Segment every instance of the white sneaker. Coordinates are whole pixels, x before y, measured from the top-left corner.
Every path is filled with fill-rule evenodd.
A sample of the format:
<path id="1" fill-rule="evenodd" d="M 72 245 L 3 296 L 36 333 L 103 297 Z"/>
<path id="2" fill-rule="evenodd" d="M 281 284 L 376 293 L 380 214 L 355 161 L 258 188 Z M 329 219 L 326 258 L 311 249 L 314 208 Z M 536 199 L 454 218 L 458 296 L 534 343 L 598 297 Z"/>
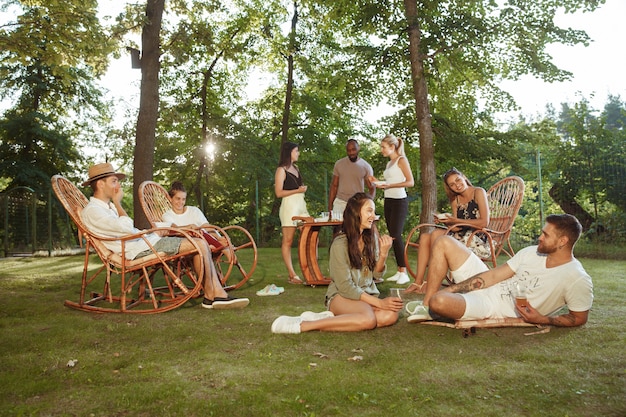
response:
<path id="1" fill-rule="evenodd" d="M 396 272 L 394 275 L 386 279 L 386 281 L 394 282 L 397 281 L 401 273 L 400 272 Z"/>
<path id="2" fill-rule="evenodd" d="M 281 334 L 297 334 L 301 333 L 300 325 L 302 321 L 302 317 L 280 316 L 272 323 L 271 329 L 272 333 Z"/>
<path id="3" fill-rule="evenodd" d="M 314 321 L 326 318 L 333 317 L 334 317 L 334 313 L 330 311 L 323 311 L 318 313 L 310 311 L 304 311 L 300 316 L 300 317 L 303 321 Z"/>
<path id="4" fill-rule="evenodd" d="M 399 272 L 398 277 L 396 281 L 397 284 L 402 285 L 406 284 L 410 282 L 410 280 L 407 273 L 405 272 Z"/>
<path id="5" fill-rule="evenodd" d="M 418 305 L 411 313 L 411 315 L 406 320 L 410 323 L 414 323 L 432 320 L 432 317 L 430 316 L 428 308 L 422 305 Z"/>
<path id="6" fill-rule="evenodd" d="M 420 307 L 423 306 L 423 301 L 419 300 L 413 300 L 415 301 L 410 301 L 405 304 L 405 311 L 409 314 L 407 315 L 411 315 L 415 314 Z"/>

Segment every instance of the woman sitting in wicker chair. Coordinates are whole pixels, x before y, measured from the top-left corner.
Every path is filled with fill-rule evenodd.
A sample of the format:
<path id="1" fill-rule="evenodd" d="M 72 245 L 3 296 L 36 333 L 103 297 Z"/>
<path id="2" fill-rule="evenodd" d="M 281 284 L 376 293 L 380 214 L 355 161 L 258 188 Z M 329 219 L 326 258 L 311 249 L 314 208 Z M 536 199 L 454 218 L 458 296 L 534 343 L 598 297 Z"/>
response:
<path id="1" fill-rule="evenodd" d="M 467 241 L 474 229 L 484 228 L 488 225 L 490 216 L 486 191 L 480 187 L 474 187 L 466 176 L 455 167 L 443 174 L 444 189 L 449 199 L 453 214 L 438 214 L 434 216 L 434 223 L 444 225 L 446 228 L 435 228 L 430 232 L 421 232 L 419 239 L 417 270 L 415 282 L 408 287 L 406 292 L 425 293 L 425 287 L 424 279 L 430 256 L 432 245 L 438 237 L 447 233 L 467 245 Z M 477 235 L 472 235 L 473 242 L 468 245 L 472 251 L 482 258 L 490 256 L 490 248 L 485 239 Z M 463 226 L 453 227 L 462 222 Z"/>
<path id="2" fill-rule="evenodd" d="M 187 192 L 183 184 L 179 181 L 175 181 L 172 185 L 168 193 L 171 198 L 172 208 L 163 213 L 163 221 L 167 223 L 171 223 L 171 227 L 182 227 L 205 228 L 214 229 L 200 209 L 194 206 L 185 206 L 186 202 Z M 213 253 L 221 251 L 229 262 L 234 255 L 228 243 L 228 240 L 216 230 L 212 230 L 204 234 L 210 248 Z"/>

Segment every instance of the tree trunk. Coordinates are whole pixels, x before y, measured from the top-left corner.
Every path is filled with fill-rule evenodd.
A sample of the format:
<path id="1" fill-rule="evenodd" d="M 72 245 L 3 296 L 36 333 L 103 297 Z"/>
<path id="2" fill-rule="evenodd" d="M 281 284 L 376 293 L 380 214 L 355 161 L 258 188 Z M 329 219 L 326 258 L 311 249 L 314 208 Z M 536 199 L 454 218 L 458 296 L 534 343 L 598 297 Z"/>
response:
<path id="1" fill-rule="evenodd" d="M 160 32 L 165 0 L 147 0 L 146 15 L 147 21 L 142 30 L 142 46 L 141 69 L 142 73 L 139 112 L 137 121 L 136 138 L 136 144 L 134 154 L 133 183 L 133 193 L 134 201 L 138 203 L 138 189 L 141 182 L 153 179 L 153 175 L 155 140 L 155 135 L 158 116 L 159 92 L 160 50 Z M 134 218 L 136 227 L 143 229 L 149 227 L 149 223 L 139 204 L 134 204 Z"/>
<path id="2" fill-rule="evenodd" d="M 210 116 L 209 111 L 208 94 L 215 67 L 224 54 L 225 50 L 221 50 L 216 56 L 207 70 L 203 71 L 202 85 L 200 90 L 202 123 L 201 130 L 201 149 L 200 160 L 195 181 L 191 191 L 195 193 L 198 204 L 204 213 L 204 203 L 201 182 L 208 163 L 207 147 L 208 143 L 209 120 Z M 232 40 L 239 31 L 235 31 L 231 37 Z"/>
<path id="3" fill-rule="evenodd" d="M 288 76 L 287 81 L 285 101 L 282 121 L 281 130 L 282 134 L 281 139 L 281 144 L 288 141 L 289 120 L 290 112 L 290 106 L 292 98 L 293 84 L 294 57 L 296 50 L 296 29 L 298 17 L 297 2 L 294 1 L 294 13 L 292 19 L 291 30 L 289 40 L 290 43 L 289 48 L 289 53 L 287 57 L 288 67 Z"/>
<path id="4" fill-rule="evenodd" d="M 561 183 L 557 182 L 550 188 L 549 193 L 550 197 L 558 204 L 565 213 L 575 216 L 580 222 L 584 231 L 588 231 L 594 222 L 594 218 L 575 200 L 576 195 L 572 195 L 567 191 L 567 187 L 563 187 Z"/>
<path id="5" fill-rule="evenodd" d="M 297 48 L 296 41 L 296 30 L 298 18 L 297 3 L 298 2 L 294 1 L 294 12 L 291 24 L 291 30 L 289 38 L 289 52 L 287 57 L 288 67 L 288 74 L 284 107 L 281 128 L 281 147 L 282 149 L 282 144 L 288 141 L 289 122 L 291 101 L 292 101 L 293 83 L 294 57 Z M 280 209 L 281 200 L 275 197 L 272 206 L 270 216 L 277 217 Z M 267 227 L 265 231 L 265 235 L 271 235 L 273 231 L 273 223 L 267 223 Z"/>
<path id="6" fill-rule="evenodd" d="M 437 196 L 437 186 L 434 159 L 433 133 L 428 98 L 428 91 L 423 62 L 424 56 L 420 54 L 421 32 L 418 20 L 417 9 L 417 0 L 404 0 L 408 25 L 409 45 L 413 90 L 416 103 L 416 115 L 419 135 L 420 153 L 420 166 L 422 189 L 422 208 L 420 216 L 420 222 L 428 222 L 436 210 Z"/>

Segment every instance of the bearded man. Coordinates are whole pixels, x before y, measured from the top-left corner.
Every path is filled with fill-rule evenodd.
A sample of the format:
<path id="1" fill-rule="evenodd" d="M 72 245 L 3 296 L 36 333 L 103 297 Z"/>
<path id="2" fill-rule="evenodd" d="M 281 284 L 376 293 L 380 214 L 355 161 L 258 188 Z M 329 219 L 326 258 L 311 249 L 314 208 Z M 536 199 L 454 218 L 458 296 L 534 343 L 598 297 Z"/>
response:
<path id="1" fill-rule="evenodd" d="M 370 182 L 369 177 L 373 176 L 373 170 L 370 164 L 366 161 L 359 157 L 360 147 L 356 139 L 349 139 L 346 144 L 346 152 L 347 156 L 337 161 L 334 166 L 332 179 L 329 192 L 329 212 L 331 217 L 342 215 L 345 209 L 347 202 L 354 194 L 365 191 L 373 200 L 376 192 L 376 187 Z"/>
<path id="2" fill-rule="evenodd" d="M 576 217 L 568 214 L 548 215 L 537 245 L 524 248 L 505 263 L 491 270 L 465 246 L 449 236 L 443 236 L 437 239 L 431 252 L 425 297 L 422 305 L 415 305 L 408 318 L 408 322 L 418 322 L 432 319 L 431 314 L 450 319 L 472 320 L 499 318 L 521 317 L 528 323 L 569 327 L 586 324 L 593 299 L 593 286 L 591 278 L 573 254 L 573 249 L 583 229 Z M 440 290 L 441 283 L 449 270 L 455 284 Z M 567 307 L 567 312 L 556 315 L 563 307 Z M 516 304 L 516 295 L 519 299 Z"/>

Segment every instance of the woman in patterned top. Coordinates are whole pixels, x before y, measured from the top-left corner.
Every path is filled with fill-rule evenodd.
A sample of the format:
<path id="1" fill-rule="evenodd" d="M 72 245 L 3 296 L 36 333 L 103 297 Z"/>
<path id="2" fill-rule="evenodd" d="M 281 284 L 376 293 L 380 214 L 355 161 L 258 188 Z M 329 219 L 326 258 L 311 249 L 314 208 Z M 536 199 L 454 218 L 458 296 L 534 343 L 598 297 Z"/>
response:
<path id="1" fill-rule="evenodd" d="M 307 210 L 304 195 L 308 187 L 304 184 L 299 170 L 295 164 L 298 160 L 300 152 L 297 144 L 290 142 L 286 142 L 282 145 L 279 165 L 275 173 L 275 191 L 276 197 L 282 199 L 279 214 L 283 233 L 281 248 L 281 253 L 289 275 L 288 282 L 295 284 L 303 284 L 303 282 L 297 275 L 294 270 L 291 255 L 291 249 L 296 229 L 296 225 L 291 217 L 297 216 L 310 217 Z"/>
<path id="2" fill-rule="evenodd" d="M 448 227 L 461 223 L 469 225 L 451 229 L 448 233 L 460 241 L 466 243 L 469 236 L 474 228 L 482 228 L 487 226 L 489 222 L 489 210 L 486 191 L 482 188 L 473 186 L 467 177 L 456 168 L 452 168 L 443 175 L 444 188 L 450 202 L 453 215 L 439 216 L 434 216 L 434 223 L 441 224 L 446 228 L 435 228 L 430 232 L 424 232 L 420 234 L 418 252 L 418 261 L 416 279 L 405 291 L 409 292 L 424 293 L 426 288 L 424 279 L 430 256 L 432 245 L 438 237 L 446 233 Z M 470 248 L 480 257 L 488 256 L 489 246 L 485 244 L 480 244 Z M 482 241 L 481 237 L 476 239 Z"/>

